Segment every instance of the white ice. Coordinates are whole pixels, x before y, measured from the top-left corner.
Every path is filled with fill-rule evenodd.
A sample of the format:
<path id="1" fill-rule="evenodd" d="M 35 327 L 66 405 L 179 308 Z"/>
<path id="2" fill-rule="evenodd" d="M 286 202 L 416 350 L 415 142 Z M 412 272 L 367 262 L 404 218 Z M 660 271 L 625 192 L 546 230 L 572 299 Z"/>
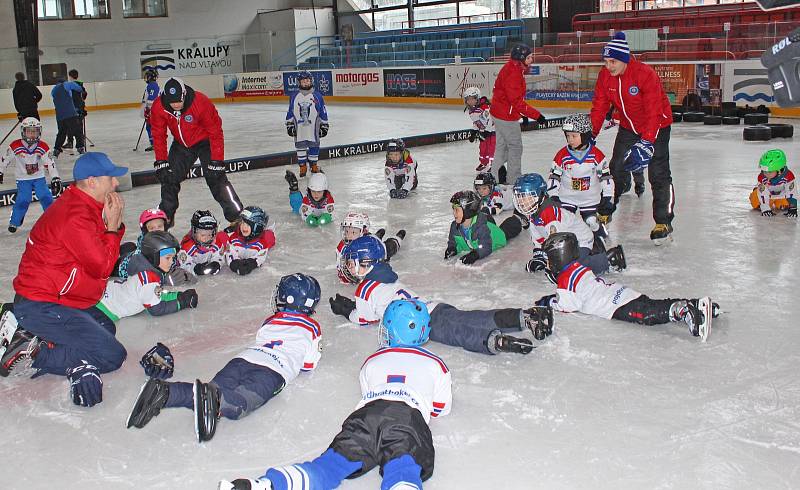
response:
<path id="1" fill-rule="evenodd" d="M 556 316 L 556 332 L 529 355 L 484 356 L 437 344 L 427 346 L 442 356 L 453 372 L 454 400 L 452 415 L 430 423 L 437 451 L 435 472 L 425 488 L 662 489 L 797 488 L 800 477 L 800 334 L 797 329 L 798 222 L 784 217 L 764 218 L 749 209 L 748 194 L 755 183 L 758 156 L 768 148 L 783 147 L 794 170 L 800 160 L 798 139 L 744 144 L 740 128 L 682 123 L 672 126 L 671 161 L 677 197 L 674 243 L 658 248 L 650 244 L 651 196 L 624 195 L 610 229 L 627 253 L 629 270 L 609 276 L 653 297 L 711 296 L 723 309 L 706 344 L 690 336 L 683 324 L 645 327 L 573 314 Z M 159 319 L 143 315 L 118 322 L 118 337 L 128 349 L 128 360 L 119 371 L 104 375 L 104 403 L 90 409 L 75 407 L 68 398 L 64 377 L 0 379 L 1 489 L 216 488 L 218 479 L 261 475 L 267 467 L 312 459 L 325 449 L 359 399 L 358 373 L 362 360 L 376 348 L 376 329 L 352 326 L 330 312 L 326 297 L 353 290 L 338 283 L 333 266 L 339 226 L 310 230 L 289 210 L 283 167 L 235 174 L 230 177 L 244 203 L 264 206 L 277 228 L 277 245 L 264 268 L 242 279 L 227 271 L 199 282 L 199 308 Z M 463 142 L 412 149 L 420 164 L 420 189 L 406 201 L 389 201 L 382 179 L 382 154 L 322 162 L 336 199 L 338 219 L 350 208 L 368 211 L 374 226 L 409 230 L 401 252 L 391 263 L 403 281 L 420 294 L 466 308 L 526 306 L 553 289 L 544 277 L 523 272 L 531 246 L 525 234 L 474 267 L 442 261 L 451 213 L 448 199 L 455 191 L 471 187 L 478 145 Z M 143 430 L 125 430 L 125 419 L 145 378 L 137 360 L 157 340 L 169 345 L 176 358 L 176 380 L 208 379 L 251 340 L 264 317 L 277 278 L 298 270 L 318 277 L 324 294 L 317 317 L 323 327 L 323 357 L 316 372 L 303 375 L 265 406 L 241 421 L 221 420 L 215 439 L 202 445 L 195 441 L 191 411 L 182 409 L 165 410 Z M 467 127 L 466 116 L 456 107 L 331 106 L 331 132 L 325 144 L 337 144 Z M 283 104 L 222 105 L 228 157 L 288 150 L 292 147 L 283 130 Z M 93 112 L 88 135 L 118 162 L 146 169 L 153 155 L 131 152 L 140 124 L 133 111 Z M 41 210 L 34 204 L 18 234 L 0 233 L 2 279 L 7 301 L 27 234 Z M 524 170 L 544 173 L 564 138 L 560 130 L 525 133 Z M 202 179 L 185 182 L 176 232 L 184 233 L 193 209 L 208 208 L 222 217 Z M 159 188 L 151 185 L 125 193 L 128 239 L 135 239 L 138 212 L 158 202 Z M 379 488 L 379 475 L 375 472 L 341 485 L 347 489 Z M 600 135 L 599 146 L 610 155 L 614 131 Z M 53 140 L 52 124 L 47 123 L 45 137 Z"/>

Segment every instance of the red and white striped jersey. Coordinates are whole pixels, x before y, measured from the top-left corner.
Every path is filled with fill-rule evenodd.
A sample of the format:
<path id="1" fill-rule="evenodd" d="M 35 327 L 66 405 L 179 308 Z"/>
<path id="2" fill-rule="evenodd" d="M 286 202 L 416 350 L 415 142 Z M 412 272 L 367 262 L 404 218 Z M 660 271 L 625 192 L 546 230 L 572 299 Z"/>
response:
<path id="1" fill-rule="evenodd" d="M 419 411 L 429 424 L 431 416 L 435 418 L 449 414 L 452 402 L 451 373 L 443 360 L 431 352 L 421 347 L 386 347 L 380 349 L 365 360 L 360 373 L 360 380 L 362 399 L 357 406 L 356 410 L 373 401 L 379 399 L 402 402 Z"/>
<path id="2" fill-rule="evenodd" d="M 191 231 L 181 240 L 181 247 L 177 255 L 177 259 L 180 267 L 193 274 L 195 265 L 216 262 L 224 264 L 229 245 L 229 239 L 227 234 L 223 232 L 218 232 L 215 237 L 214 242 L 207 246 L 199 244 L 193 237 Z"/>
<path id="3" fill-rule="evenodd" d="M 614 184 L 606 157 L 596 146 L 590 145 L 585 152 L 576 152 L 565 146 L 555 155 L 548 181 L 548 195 L 553 196 L 558 196 L 561 201 L 579 207 L 597 206 L 603 196 L 614 197 Z"/>
<path id="4" fill-rule="evenodd" d="M 287 384 L 296 378 L 301 371 L 310 371 L 315 369 L 321 357 L 321 327 L 316 321 L 307 315 L 297 312 L 284 311 L 276 313 L 266 319 L 256 334 L 256 342 L 236 356 L 254 364 L 265 366 L 280 374 Z"/>
<path id="5" fill-rule="evenodd" d="M 16 180 L 31 180 L 45 177 L 45 169 L 47 169 L 50 178 L 59 177 L 51 150 L 45 142 L 41 141 L 32 146 L 28 146 L 20 139 L 12 141 L 0 162 L 0 171 L 4 172 L 13 161 L 16 164 L 15 169 L 15 173 Z"/>
<path id="6" fill-rule="evenodd" d="M 349 319 L 353 323 L 363 326 L 380 322 L 385 310 L 392 301 L 399 299 L 409 299 L 416 298 L 426 303 L 430 313 L 438 303 L 430 303 L 425 299 L 421 297 L 398 281 L 391 283 L 384 283 L 374 280 L 364 279 L 358 285 L 354 294 L 356 307 L 350 314 Z"/>
<path id="7" fill-rule="evenodd" d="M 615 311 L 620 307 L 639 297 L 642 294 L 623 285 L 616 284 L 597 277 L 592 273 L 591 269 L 582 265 L 576 261 L 567 266 L 557 277 L 557 296 L 551 305 L 554 309 L 564 312 L 579 312 L 611 319 Z"/>
<path id="8" fill-rule="evenodd" d="M 326 190 L 322 199 L 317 202 L 312 201 L 308 195 L 303 197 L 300 214 L 304 221 L 310 216 L 320 216 L 325 213 L 329 214 L 333 214 L 334 208 L 334 199 L 332 194 L 327 190 Z"/>
<path id="9" fill-rule="evenodd" d="M 570 232 L 575 234 L 578 240 L 580 247 L 592 249 L 594 241 L 594 236 L 591 230 L 585 222 L 574 213 L 562 209 L 555 205 L 551 205 L 541 211 L 536 218 L 530 217 L 531 223 L 528 230 L 534 244 L 534 248 L 540 248 L 550 234 L 556 232 Z"/>
<path id="10" fill-rule="evenodd" d="M 274 233 L 272 228 L 264 230 L 261 235 L 251 240 L 248 240 L 242 236 L 238 229 L 229 234 L 229 242 L 227 254 L 226 254 L 228 263 L 236 259 L 246 259 L 255 258 L 259 268 L 265 263 L 270 249 L 275 246 L 276 241 Z"/>
<path id="11" fill-rule="evenodd" d="M 770 201 L 774 199 L 786 199 L 791 204 L 796 204 L 795 183 L 795 178 L 792 171 L 786 169 L 771 180 L 762 173 L 758 173 L 758 192 L 761 205 L 761 211 L 765 211 L 770 209 Z"/>
<path id="12" fill-rule="evenodd" d="M 475 130 L 490 132 L 495 132 L 495 127 L 494 122 L 490 113 L 490 106 L 486 98 L 483 96 L 477 105 L 468 109 L 468 114 Z"/>

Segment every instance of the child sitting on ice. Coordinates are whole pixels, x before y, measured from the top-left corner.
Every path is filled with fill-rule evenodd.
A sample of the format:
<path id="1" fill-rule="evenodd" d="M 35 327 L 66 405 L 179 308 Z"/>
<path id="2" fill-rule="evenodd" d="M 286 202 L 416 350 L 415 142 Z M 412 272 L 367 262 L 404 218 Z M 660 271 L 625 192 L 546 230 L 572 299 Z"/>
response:
<path id="1" fill-rule="evenodd" d="M 347 275 L 347 270 L 342 257 L 342 252 L 345 246 L 346 246 L 358 237 L 365 236 L 370 234 L 370 221 L 369 217 L 366 213 L 356 212 L 348 212 L 341 222 L 341 233 L 342 239 L 337 246 L 337 273 L 342 283 L 349 283 L 353 281 Z M 406 231 L 401 228 L 396 235 L 386 239 L 383 243 L 386 249 L 387 262 L 398 252 L 406 235 Z M 382 228 L 375 232 L 375 236 L 382 240 L 385 234 L 386 230 Z"/>
<path id="2" fill-rule="evenodd" d="M 328 187 L 328 181 L 326 175 L 322 172 L 314 173 L 309 177 L 306 196 L 302 197 L 296 175 L 292 171 L 286 170 L 285 178 L 289 184 L 289 198 L 292 211 L 297 214 L 299 213 L 307 225 L 313 227 L 326 225 L 332 222 L 332 214 L 334 210 L 334 198 Z"/>
<path id="3" fill-rule="evenodd" d="M 482 172 L 477 175 L 473 182 L 475 190 L 481 198 L 481 211 L 492 216 L 499 214 L 505 210 L 513 210 L 513 203 L 510 192 L 507 186 L 497 184 L 493 174 L 489 172 Z"/>
<path id="4" fill-rule="evenodd" d="M 274 246 L 276 241 L 273 230 L 267 228 L 269 218 L 262 208 L 255 206 L 248 206 L 241 212 L 240 221 L 237 228 L 229 234 L 229 245 L 227 255 L 227 260 L 232 271 L 240 275 L 246 275 L 264 264 L 267 258 L 269 250 Z"/>
<path id="5" fill-rule="evenodd" d="M 181 241 L 181 249 L 178 254 L 178 262 L 182 269 L 197 276 L 208 275 L 214 275 L 220 272 L 229 244 L 228 235 L 224 233 L 218 233 L 218 222 L 209 210 L 198 210 L 193 215 L 191 221 L 191 228 Z"/>
<path id="6" fill-rule="evenodd" d="M 418 184 L 417 171 L 417 164 L 412 157 L 410 153 L 406 148 L 403 140 L 398 138 L 389 140 L 387 144 L 387 148 L 385 168 L 385 175 L 387 187 L 391 198 L 404 199 L 408 196 L 410 191 L 415 190 Z"/>
<path id="7" fill-rule="evenodd" d="M 762 216 L 774 216 L 776 211 L 785 210 L 784 216 L 797 218 L 797 200 L 795 196 L 795 179 L 793 174 L 787 167 L 785 153 L 779 149 L 773 149 L 764 153 L 761 158 L 759 164 L 761 171 L 758 177 L 758 184 L 750 194 L 750 201 L 753 208 L 761 211 Z"/>

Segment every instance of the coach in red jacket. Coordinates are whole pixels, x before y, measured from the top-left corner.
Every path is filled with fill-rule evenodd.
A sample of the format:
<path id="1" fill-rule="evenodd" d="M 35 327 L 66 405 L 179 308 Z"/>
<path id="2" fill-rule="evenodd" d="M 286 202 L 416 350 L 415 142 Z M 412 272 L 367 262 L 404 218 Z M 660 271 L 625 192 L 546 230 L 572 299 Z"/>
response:
<path id="1" fill-rule="evenodd" d="M 90 406 L 101 401 L 102 385 L 98 374 L 117 370 L 126 358 L 126 349 L 116 340 L 114 324 L 93 306 L 102 298 L 108 278 L 119 255 L 119 245 L 126 229 L 122 223 L 123 199 L 114 191 L 119 183 L 116 178 L 126 173 L 128 169 L 115 166 L 104 153 L 89 152 L 83 155 L 76 161 L 73 172 L 75 182 L 49 207 L 32 228 L 13 285 L 15 290 L 14 313 L 22 329 L 17 331 L 3 358 L 0 374 L 7 375 L 17 362 L 28 356 L 34 359 L 33 366 L 42 374 L 69 375 L 73 389 L 73 400 L 77 403 Z M 92 391 L 91 396 L 83 391 L 88 389 Z"/>
<path id="2" fill-rule="evenodd" d="M 506 181 L 512 185 L 521 174 L 521 159 L 523 150 L 519 120 L 533 119 L 542 124 L 546 121 L 545 117 L 537 110 L 525 102 L 526 87 L 524 73 L 533 62 L 532 48 L 520 43 L 512 48 L 509 61 L 505 64 L 498 74 L 493 90 L 490 113 L 494 120 L 496 131 L 496 146 L 492 171 L 498 182 L 504 183 L 497 172 L 506 163 Z"/>
<path id="3" fill-rule="evenodd" d="M 619 113 L 620 126 L 615 142 L 611 163 L 611 170 L 615 183 L 615 205 L 621 195 L 630 189 L 630 172 L 642 172 L 648 167 L 648 176 L 653 194 L 653 216 L 656 224 L 649 237 L 658 244 L 671 237 L 672 229 L 674 194 L 669 163 L 669 144 L 672 119 L 671 105 L 664 91 L 658 76 L 650 66 L 632 59 L 624 33 L 619 31 L 606 46 L 603 53 L 605 66 L 599 73 L 595 89 L 591 114 L 594 136 L 598 134 L 603 126 L 605 117 L 612 103 Z M 601 215 L 610 215 L 614 208 L 604 211 L 597 209 Z"/>
<path id="4" fill-rule="evenodd" d="M 185 180 L 192 165 L 199 158 L 206 182 L 214 198 L 221 206 L 227 221 L 235 221 L 243 208 L 237 194 L 226 176 L 224 160 L 224 139 L 221 120 L 215 106 L 208 97 L 186 85 L 178 78 L 170 78 L 165 84 L 159 98 L 153 103 L 150 120 L 155 158 L 154 168 L 161 187 L 161 202 L 159 207 L 168 215 L 170 225 L 174 224 L 174 215 L 179 206 L 178 196 L 181 188 L 181 182 Z M 175 139 L 167 152 L 167 127 Z"/>

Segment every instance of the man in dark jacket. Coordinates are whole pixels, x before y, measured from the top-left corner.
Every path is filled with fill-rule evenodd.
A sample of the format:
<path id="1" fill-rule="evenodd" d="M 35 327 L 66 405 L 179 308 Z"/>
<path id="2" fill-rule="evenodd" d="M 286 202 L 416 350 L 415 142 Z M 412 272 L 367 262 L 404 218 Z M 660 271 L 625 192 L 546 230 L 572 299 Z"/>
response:
<path id="1" fill-rule="evenodd" d="M 38 103 L 42 100 L 42 95 L 37 86 L 25 79 L 25 74 L 21 72 L 15 73 L 16 82 L 13 91 L 14 104 L 18 114 L 19 122 L 28 117 L 40 118 L 38 111 Z"/>
<path id="2" fill-rule="evenodd" d="M 223 209 L 225 218 L 232 222 L 238 219 L 243 207 L 225 172 L 224 155 L 224 138 L 221 119 L 214 105 L 207 96 L 186 86 L 180 78 L 170 78 L 166 82 L 159 98 L 153 103 L 150 119 L 155 157 L 154 167 L 161 186 L 161 202 L 159 207 L 167 214 L 170 226 L 174 224 L 174 215 L 179 206 L 178 196 L 181 186 L 194 162 L 199 158 L 204 177 L 213 196 Z M 167 146 L 167 131 L 168 127 L 174 139 L 168 151 Z"/>
<path id="3" fill-rule="evenodd" d="M 63 145 L 68 136 L 74 136 L 76 140 L 76 147 L 79 153 L 85 153 L 85 148 L 80 116 L 74 104 L 74 94 L 76 93 L 80 96 L 82 89 L 78 84 L 72 81 L 66 81 L 60 80 L 58 84 L 54 86 L 51 92 L 56 113 L 58 128 L 53 154 L 57 157 L 62 151 Z"/>
<path id="4" fill-rule="evenodd" d="M 126 358 L 126 349 L 115 339 L 113 322 L 95 306 L 103 295 L 110 274 L 119 254 L 119 245 L 126 229 L 121 219 L 125 202 L 115 190 L 118 185 L 117 177 L 125 174 L 128 169 L 115 166 L 105 154 L 92 152 L 78 157 L 73 171 L 74 183 L 49 207 L 32 228 L 13 285 L 15 290 L 14 313 L 21 329 L 17 330 L 0 362 L 0 376 L 6 376 L 22 360 L 33 359 L 33 367 L 41 374 L 67 375 L 70 380 L 74 404 L 91 406 L 102 401 L 102 382 L 98 374 L 117 370 Z"/>
<path id="5" fill-rule="evenodd" d="M 87 114 L 85 101 L 88 95 L 86 90 L 82 81 L 79 80 L 79 72 L 75 69 L 71 69 L 68 73 L 69 81 L 73 82 L 79 86 L 81 90 L 80 92 L 72 91 L 73 103 L 79 118 L 78 125 L 85 139 L 85 118 Z M 75 135 L 68 136 L 63 148 L 73 148 L 76 141 Z"/>

